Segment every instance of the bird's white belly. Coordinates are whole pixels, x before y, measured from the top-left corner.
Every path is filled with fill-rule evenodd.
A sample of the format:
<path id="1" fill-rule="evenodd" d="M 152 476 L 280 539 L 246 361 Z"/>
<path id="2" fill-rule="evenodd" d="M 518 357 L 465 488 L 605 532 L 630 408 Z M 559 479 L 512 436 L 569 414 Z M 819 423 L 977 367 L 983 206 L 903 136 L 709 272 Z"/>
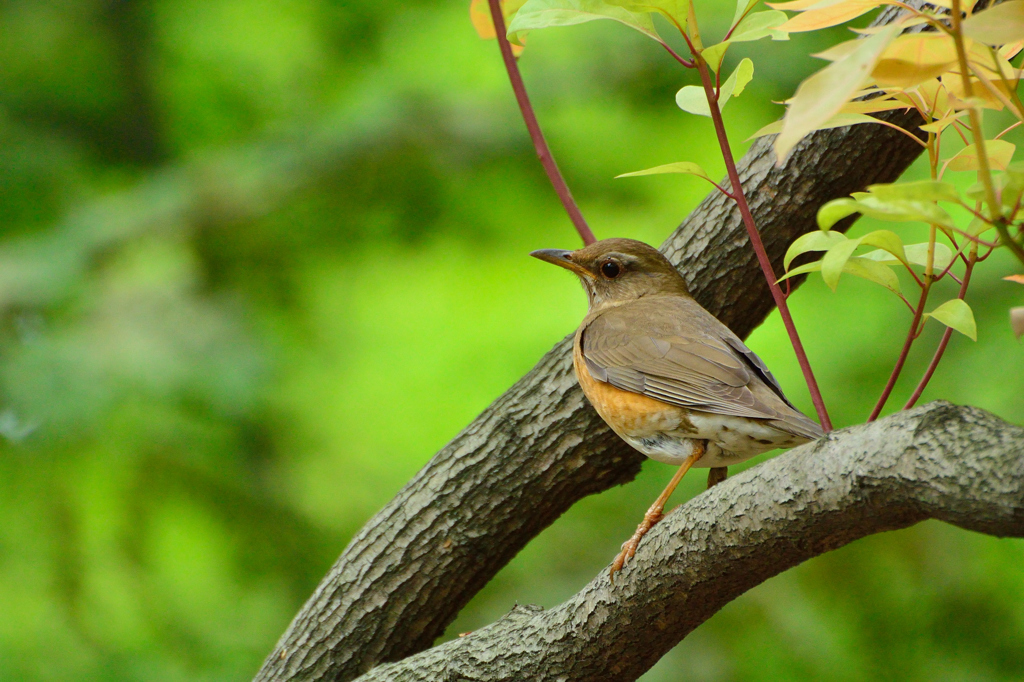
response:
<path id="1" fill-rule="evenodd" d="M 693 453 L 697 440 L 707 440 L 707 452 L 693 466 L 699 468 L 721 467 L 733 465 L 773 449 L 781 447 L 791 447 L 803 441 L 764 422 L 737 417 L 697 412 L 690 412 L 689 421 L 695 430 L 685 429 L 660 431 L 639 435 L 620 434 L 631 446 L 652 459 L 668 464 L 680 465 Z"/>

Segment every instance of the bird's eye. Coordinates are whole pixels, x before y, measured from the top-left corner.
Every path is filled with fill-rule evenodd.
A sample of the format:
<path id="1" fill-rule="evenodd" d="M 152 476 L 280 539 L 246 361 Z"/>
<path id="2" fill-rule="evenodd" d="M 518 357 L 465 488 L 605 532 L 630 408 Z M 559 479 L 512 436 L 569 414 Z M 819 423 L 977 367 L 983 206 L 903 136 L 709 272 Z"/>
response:
<path id="1" fill-rule="evenodd" d="M 600 267 L 602 274 L 609 279 L 613 279 L 620 274 L 620 268 L 619 264 L 613 261 L 606 261 Z"/>

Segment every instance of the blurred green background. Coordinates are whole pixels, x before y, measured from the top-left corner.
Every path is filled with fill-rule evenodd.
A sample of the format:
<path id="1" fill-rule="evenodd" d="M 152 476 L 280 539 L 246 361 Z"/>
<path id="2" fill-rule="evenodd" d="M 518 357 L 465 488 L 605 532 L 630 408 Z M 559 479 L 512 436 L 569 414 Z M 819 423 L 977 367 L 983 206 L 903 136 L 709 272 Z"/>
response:
<path id="1" fill-rule="evenodd" d="M 0 5 L 0 669 L 2 680 L 248 680 L 352 534 L 452 436 L 580 321 L 585 300 L 571 276 L 525 257 L 533 248 L 574 246 L 578 241 L 537 164 L 493 43 L 478 39 L 461 1 L 254 0 L 8 0 Z M 869 538 L 777 577 L 732 603 L 658 664 L 643 680 L 1007 680 L 1024 678 L 1024 545 L 927 523 L 909 530 Z M 709 122 L 686 116 L 672 104 L 676 88 L 694 81 L 650 41 L 620 26 L 601 23 L 533 34 L 520 64 L 559 162 L 598 237 L 628 236 L 659 244 L 704 195 L 707 187 L 689 176 L 612 180 L 614 175 L 671 161 L 692 160 L 721 175 Z M 605 567 L 672 470 L 650 462 L 636 482 L 583 501 L 532 543 L 465 610 L 446 636 L 482 626 L 519 603 L 558 604 Z M 836 294 L 814 279 L 790 300 L 837 424 L 863 421 L 901 345 L 910 314 L 895 298 L 860 281 L 844 281 Z M 1021 288 L 1000 280 L 1014 265 L 999 254 L 980 268 L 970 295 L 981 329 L 977 344 L 957 335 L 926 396 L 976 405 L 1024 423 L 1024 353 L 1009 332 L 1006 309 L 1021 302 Z M 736 49 L 755 58 L 755 82 L 725 113 L 739 155 L 749 134 L 781 114 L 778 105 L 815 66 L 808 56 L 827 36 Z M 802 408 L 811 408 L 781 326 L 773 316 L 750 340 Z M 900 406 L 926 363 L 940 330 L 928 328 L 889 407 Z M 705 32 L 716 34 L 732 14 L 733 2 L 700 3 Z M 692 476 L 675 497 L 698 494 L 704 477 Z"/>

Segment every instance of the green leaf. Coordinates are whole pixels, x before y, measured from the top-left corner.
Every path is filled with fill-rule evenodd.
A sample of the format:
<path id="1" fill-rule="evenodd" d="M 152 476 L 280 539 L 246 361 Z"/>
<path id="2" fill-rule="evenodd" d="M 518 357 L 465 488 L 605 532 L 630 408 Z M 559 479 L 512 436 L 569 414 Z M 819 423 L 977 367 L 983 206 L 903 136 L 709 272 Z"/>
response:
<path id="1" fill-rule="evenodd" d="M 925 180 L 914 182 L 879 184 L 868 186 L 868 192 L 884 201 L 897 200 L 928 201 L 946 201 L 960 203 L 960 199 L 955 186 L 950 183 L 931 180 Z"/>
<path id="2" fill-rule="evenodd" d="M 600 0 L 528 0 L 519 10 L 509 25 L 507 33 L 509 40 L 518 43 L 518 34 L 528 30 L 573 25 L 601 19 L 610 19 L 635 29 L 659 42 L 663 42 L 655 28 L 650 13 L 642 11 L 631 11 L 625 7 L 634 3 L 614 4 Z"/>
<path id="3" fill-rule="evenodd" d="M 711 70 L 717 73 L 724 58 L 726 52 L 732 41 L 728 40 L 705 48 L 701 53 Z"/>
<path id="4" fill-rule="evenodd" d="M 905 245 L 904 250 L 907 262 L 924 267 L 927 266 L 928 242 L 915 244 Z M 935 243 L 933 267 L 939 270 L 943 270 L 952 262 L 953 254 L 948 246 L 940 242 Z M 888 265 L 895 265 L 900 262 L 897 258 L 887 251 L 879 249 L 865 254 L 862 257 Z"/>
<path id="5" fill-rule="evenodd" d="M 859 256 L 850 258 L 846 263 L 843 270 L 847 273 L 879 284 L 896 293 L 900 293 L 900 285 L 898 276 L 890 267 L 882 263 Z"/>
<path id="6" fill-rule="evenodd" d="M 977 341 L 977 330 L 974 315 L 969 305 L 961 299 L 952 299 L 944 303 L 929 313 L 925 313 L 925 317 L 931 317 L 951 328 L 967 336 L 973 340 Z"/>
<path id="7" fill-rule="evenodd" d="M 889 230 L 876 230 L 862 237 L 857 240 L 860 245 L 874 246 L 889 253 L 903 263 L 907 263 L 907 258 L 902 241 L 899 236 Z"/>
<path id="8" fill-rule="evenodd" d="M 746 42 L 759 40 L 770 35 L 777 40 L 789 38 L 787 34 L 776 29 L 787 21 L 788 17 L 784 12 L 776 10 L 769 10 L 750 14 L 744 18 L 729 37 L 730 42 Z"/>
<path id="9" fill-rule="evenodd" d="M 866 216 L 892 222 L 901 222 L 918 221 L 936 224 L 954 228 L 955 224 L 950 216 L 944 209 L 930 202 L 897 200 L 884 201 L 871 194 L 856 192 L 853 199 L 838 199 L 824 205 L 818 212 L 818 224 L 821 229 L 830 229 L 835 223 L 857 211 Z"/>
<path id="10" fill-rule="evenodd" d="M 841 198 L 827 203 L 820 208 L 817 217 L 818 226 L 822 230 L 828 230 L 842 219 L 860 211 L 860 209 L 857 201 L 847 198 Z"/>
<path id="11" fill-rule="evenodd" d="M 806 135 L 826 122 L 842 108 L 860 88 L 889 44 L 899 34 L 900 26 L 890 25 L 878 33 L 861 41 L 862 45 L 845 57 L 832 63 L 801 83 L 788 107 L 781 132 L 775 142 L 776 155 L 780 166 L 795 145 Z"/>
<path id="12" fill-rule="evenodd" d="M 846 236 L 839 232 L 825 231 L 820 230 L 807 233 L 796 238 L 787 251 L 784 260 L 784 268 L 788 271 L 791 262 L 797 257 L 805 253 L 813 251 L 826 251 L 837 243 L 847 240 Z"/>
<path id="13" fill-rule="evenodd" d="M 822 259 L 821 273 L 824 281 L 834 292 L 837 288 L 840 276 L 853 253 L 860 244 L 860 240 L 847 240 L 838 243 L 829 249 Z"/>
<path id="14" fill-rule="evenodd" d="M 724 109 L 726 104 L 732 96 L 738 96 L 750 81 L 753 75 L 753 62 L 748 58 L 744 58 L 721 87 L 718 104 L 720 110 Z M 710 108 L 703 88 L 696 86 L 685 86 L 676 94 L 676 103 L 683 110 L 697 115 L 710 116 Z"/>
<path id="15" fill-rule="evenodd" d="M 896 293 L 900 293 L 900 286 L 898 276 L 886 265 L 861 257 L 854 257 L 848 258 L 843 267 L 843 272 L 875 282 Z M 816 261 L 795 268 L 778 280 L 779 282 L 794 276 L 822 270 L 822 261 Z"/>
<path id="16" fill-rule="evenodd" d="M 711 182 L 711 179 L 703 168 L 696 163 L 688 162 L 677 162 L 661 165 L 643 170 L 618 175 L 616 178 L 633 177 L 647 175 L 675 173 L 695 175 Z"/>
<path id="17" fill-rule="evenodd" d="M 1002 139 L 985 140 L 985 148 L 991 169 L 1004 170 L 1009 166 L 1015 149 L 1015 145 Z M 975 171 L 980 169 L 978 150 L 974 143 L 965 147 L 946 163 L 946 169 L 956 171 Z"/>
<path id="18" fill-rule="evenodd" d="M 756 5 L 759 0 L 737 0 L 737 4 L 733 19 L 730 24 L 730 27 L 735 26 L 742 16 Z"/>
<path id="19" fill-rule="evenodd" d="M 965 19 L 962 24 L 962 30 L 965 35 L 978 41 L 990 45 L 999 46 L 1018 41 L 1024 38 L 1024 0 L 1012 0 L 999 4 L 977 13 Z"/>

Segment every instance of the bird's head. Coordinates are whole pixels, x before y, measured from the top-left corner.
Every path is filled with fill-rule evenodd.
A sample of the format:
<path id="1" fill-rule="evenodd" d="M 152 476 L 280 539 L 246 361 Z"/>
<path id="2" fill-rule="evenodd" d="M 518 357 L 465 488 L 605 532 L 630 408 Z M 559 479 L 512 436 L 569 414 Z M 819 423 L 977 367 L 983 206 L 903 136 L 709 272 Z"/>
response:
<path id="1" fill-rule="evenodd" d="M 578 276 L 587 294 L 591 310 L 612 305 L 616 305 L 652 295 L 689 295 L 685 282 L 671 263 L 655 248 L 636 240 L 616 238 L 602 240 L 575 251 L 548 249 L 534 251 L 530 254 L 539 259 L 568 269 Z"/>

